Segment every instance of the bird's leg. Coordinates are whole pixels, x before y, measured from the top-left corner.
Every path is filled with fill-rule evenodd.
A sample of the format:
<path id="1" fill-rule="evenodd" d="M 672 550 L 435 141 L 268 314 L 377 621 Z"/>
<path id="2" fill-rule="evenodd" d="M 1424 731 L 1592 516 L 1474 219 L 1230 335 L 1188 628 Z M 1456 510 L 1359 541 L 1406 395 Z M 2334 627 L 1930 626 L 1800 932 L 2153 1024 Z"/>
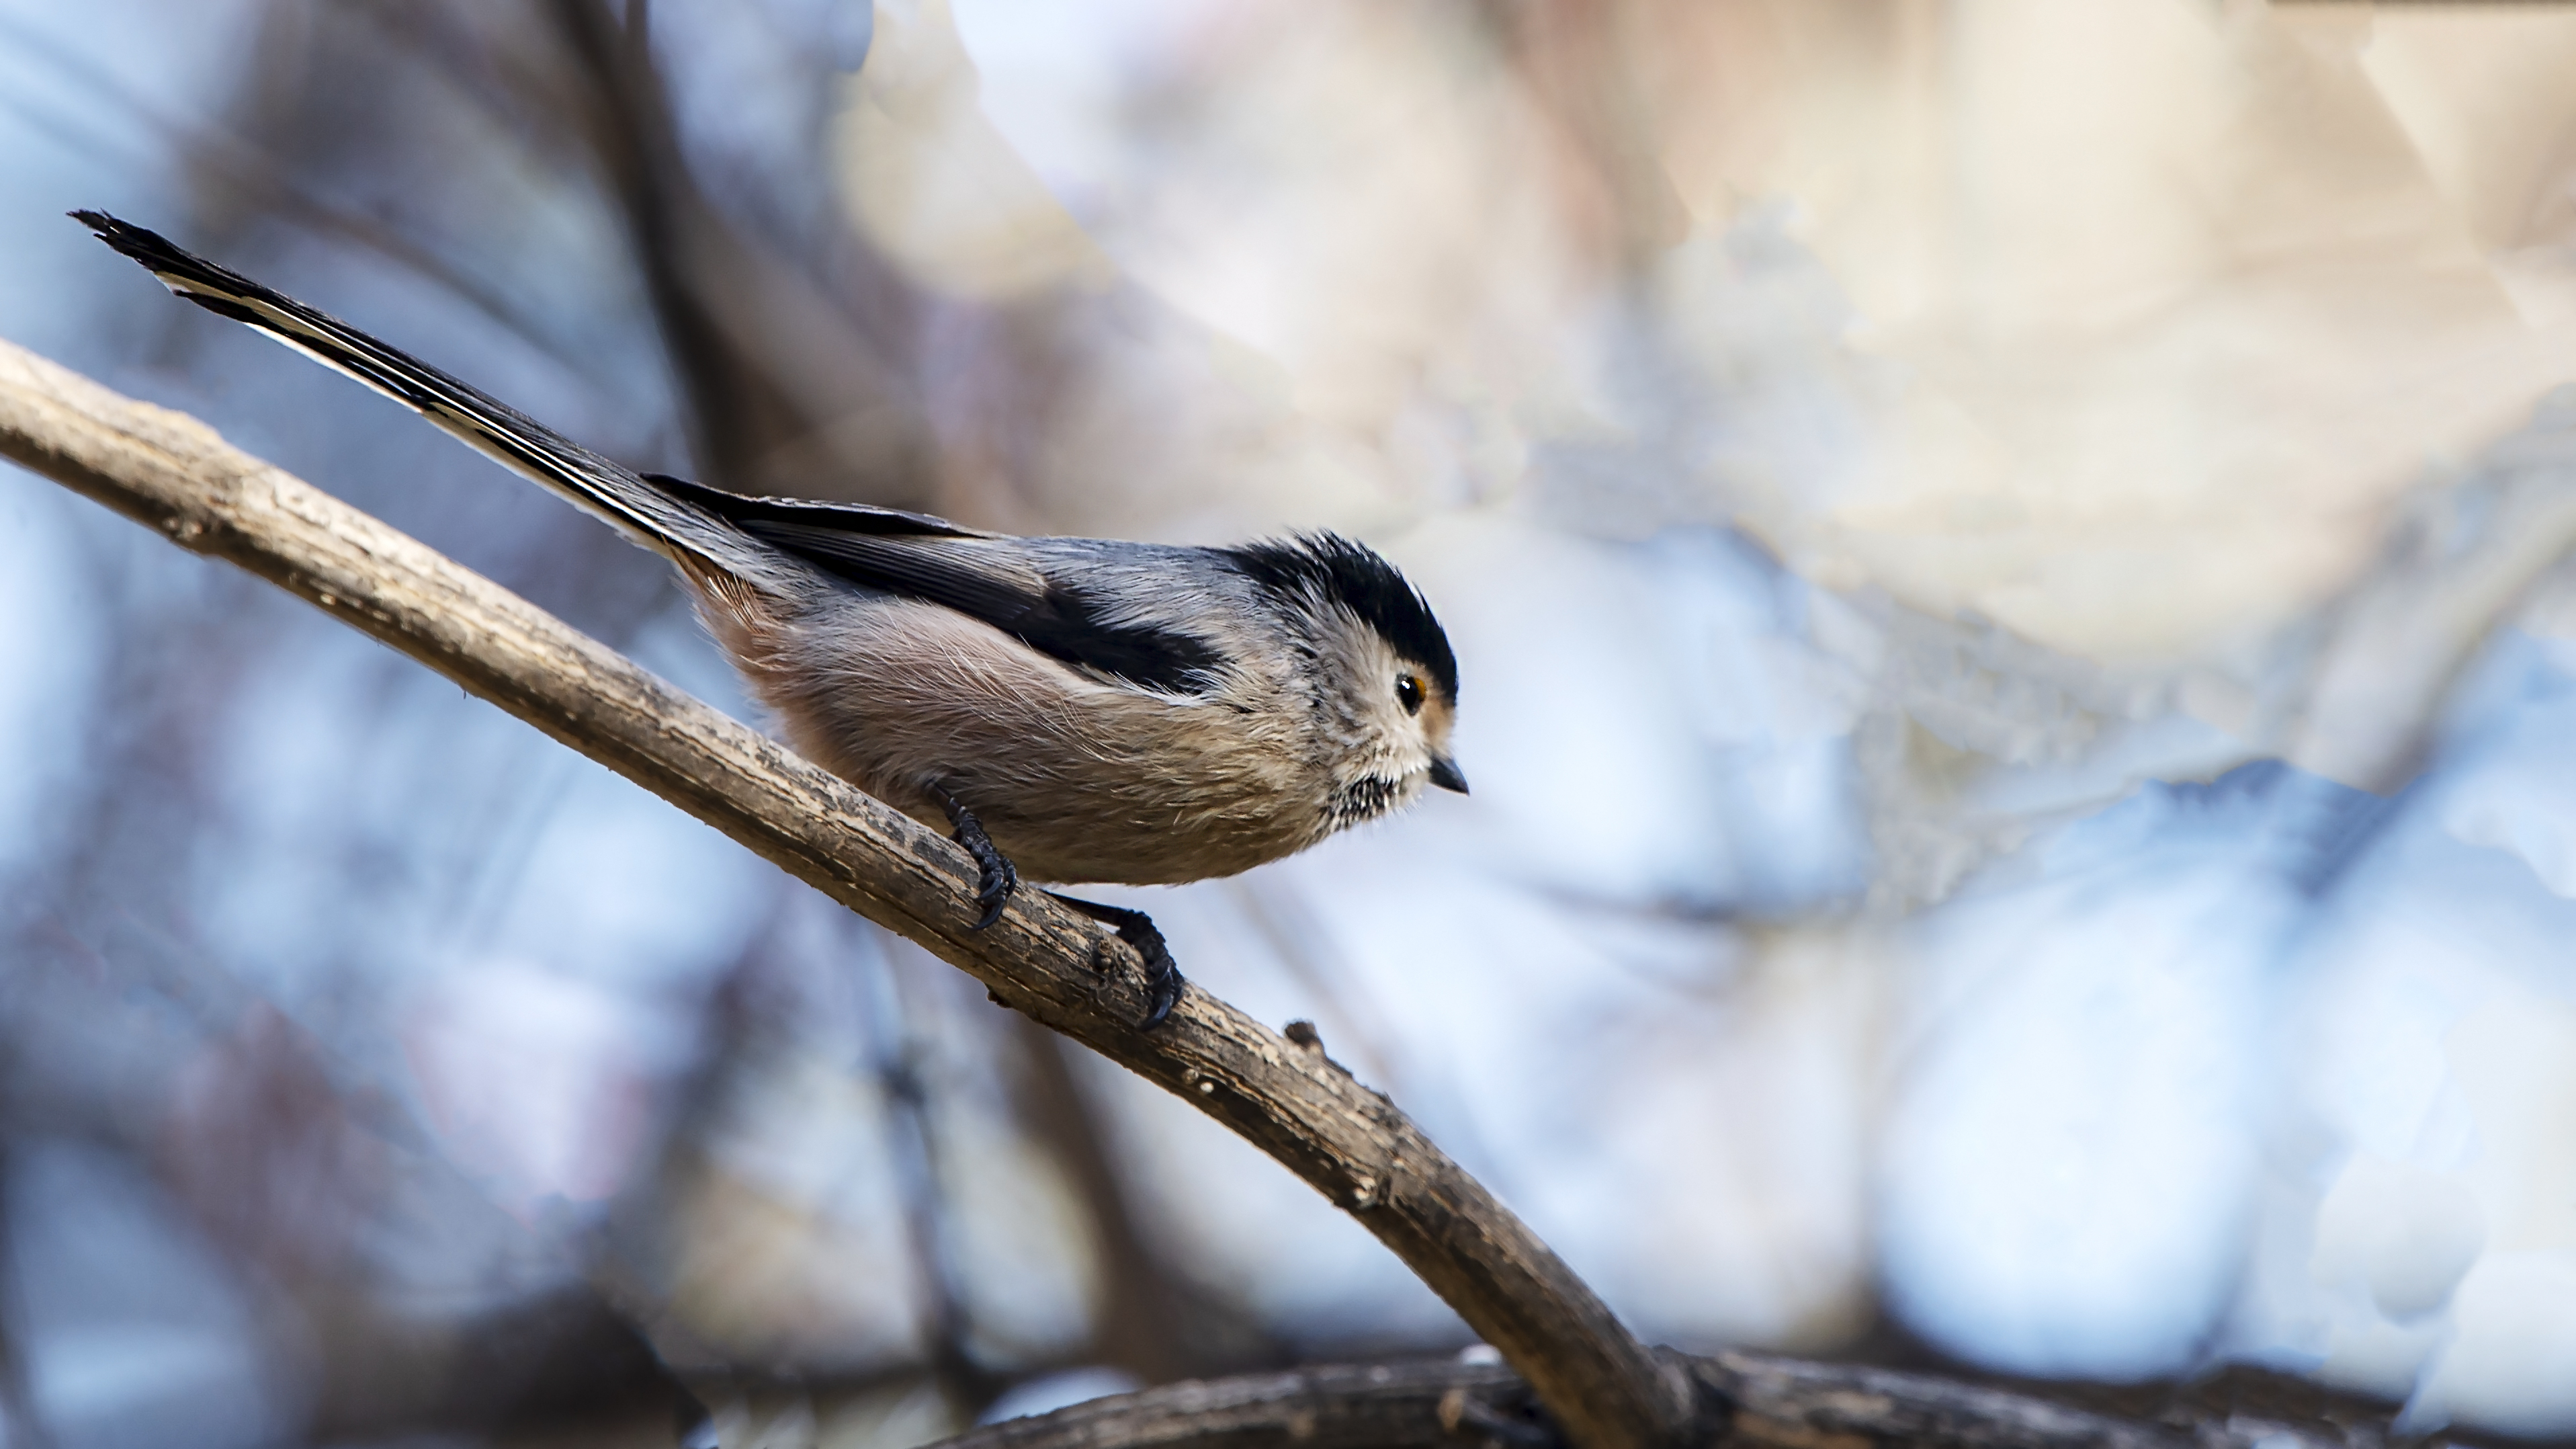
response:
<path id="1" fill-rule="evenodd" d="M 1078 912 L 1112 926 L 1118 936 L 1140 954 L 1146 967 L 1146 983 L 1149 993 L 1149 1009 L 1141 1028 L 1150 1031 L 1166 1019 L 1178 1001 L 1184 980 L 1161 934 L 1147 914 L 1132 909 L 1084 900 L 1051 891 L 1047 895 Z"/>
<path id="2" fill-rule="evenodd" d="M 979 884 L 975 899 L 984 911 L 971 929 L 981 931 L 997 922 L 1018 882 L 1014 865 L 1000 852 L 973 813 L 940 784 L 932 783 L 924 788 L 942 806 L 954 829 L 953 839 L 973 857 L 979 867 Z"/>

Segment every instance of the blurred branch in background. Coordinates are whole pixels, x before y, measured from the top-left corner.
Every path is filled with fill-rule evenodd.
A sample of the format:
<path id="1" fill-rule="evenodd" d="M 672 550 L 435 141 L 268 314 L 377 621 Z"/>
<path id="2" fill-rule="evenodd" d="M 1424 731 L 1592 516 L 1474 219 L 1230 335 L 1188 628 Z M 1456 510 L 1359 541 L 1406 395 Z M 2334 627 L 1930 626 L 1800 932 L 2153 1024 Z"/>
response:
<path id="1" fill-rule="evenodd" d="M 2176 1389 L 2131 1390 L 1980 1383 L 1854 1364 L 1814 1363 L 1750 1353 L 1723 1353 L 1701 1358 L 1668 1357 L 1729 1407 L 1725 1425 L 1705 1442 L 1753 1449 L 1815 1449 L 1819 1444 L 1900 1445 L 1934 1449 L 2373 1449 L 2413 1441 L 2390 1431 L 2378 1409 L 2273 1375 L 2237 1372 Z M 1316 1449 L 1430 1449 L 1479 1443 L 1490 1449 L 1545 1449 L 1557 1443 L 1524 1384 L 1508 1368 L 1453 1362 L 1326 1366 L 1170 1386 L 998 1424 L 944 1441 L 937 1449 L 1255 1449 L 1290 1444 Z"/>
<path id="2" fill-rule="evenodd" d="M 53 1435 L 34 1410 L 30 1399 L 26 1359 L 21 1345 L 26 1319 L 18 1290 L 18 1274 L 14 1254 L 0 1250 L 0 1433 L 8 1444 L 53 1449 Z M 13 1241 L 6 1231 L 12 1217 L 10 1191 L 16 1179 L 7 1171 L 15 1154 L 14 1131 L 0 1137 L 0 1243 Z M 15 1125 L 5 1086 L 0 1086 L 0 1124 L 14 1129 Z"/>
<path id="3" fill-rule="evenodd" d="M 1693 222 L 1659 155 L 1669 120 L 1657 113 L 1672 78 L 1650 74 L 1657 54 L 1655 7 L 1629 0 L 1598 4 L 1524 4 L 1505 1 L 1472 6 L 1555 130 L 1557 145 L 1543 161 L 1564 197 L 1560 208 L 1616 275 L 1643 281 L 1661 255 L 1688 238 Z"/>
<path id="4" fill-rule="evenodd" d="M 944 1157 L 926 1044 L 913 1025 L 917 1014 L 906 1006 L 901 976 L 881 954 L 871 978 L 877 1007 L 868 1013 L 871 1029 L 865 1066 L 892 1112 L 895 1141 L 893 1158 L 931 1376 L 959 1421 L 975 1421 L 1006 1385 L 982 1364 L 975 1350 L 976 1330 L 961 1292 L 960 1259 L 964 1251 L 953 1228 L 953 1175 Z"/>
<path id="5" fill-rule="evenodd" d="M 621 27 L 603 0 L 548 0 L 543 10 L 571 61 L 575 119 L 621 211 L 630 243 L 675 366 L 686 386 L 702 474 L 740 491 L 833 497 L 919 508 L 936 502 L 935 465 L 910 381 L 914 368 L 894 344 L 908 333 L 913 299 L 860 249 L 844 253 L 842 289 L 825 288 L 789 258 L 757 244 L 708 205 L 683 157 L 677 128 L 651 49 L 645 0 L 634 0 Z M 876 315 L 863 324 L 842 301 L 853 286 Z"/>
<path id="6" fill-rule="evenodd" d="M 1096 1245 L 1101 1302 L 1091 1344 L 1098 1360 L 1150 1384 L 1195 1377 L 1263 1355 L 1259 1327 L 1209 1301 L 1178 1275 L 1166 1255 L 1155 1248 L 1089 1092 L 1076 1077 L 1071 1043 L 1021 1016 L 1010 1027 L 1018 1039 L 1019 1109 L 1031 1133 L 1048 1148 L 1078 1192 Z"/>
<path id="7" fill-rule="evenodd" d="M 549 1245 L 491 1205 L 395 1106 L 364 1090 L 368 1074 L 342 1062 L 241 984 L 180 948 L 109 959 L 20 954 L 14 979 L 20 1010 L 86 999 L 106 1030 L 133 1034 L 136 1013 L 151 1014 L 166 1116 L 137 1113 L 135 1070 L 82 1082 L 40 1051 L 21 1053 L 5 1089 L 10 1136 L 22 1160 L 28 1147 L 109 1152 L 145 1165 L 170 1201 L 226 1260 L 304 1316 L 303 1371 L 317 1390 L 296 1416 L 304 1432 L 319 1438 L 362 1438 L 401 1432 L 524 1433 L 576 1423 L 670 1423 L 691 1398 L 630 1321 L 577 1280 L 451 1316 L 418 1317 L 374 1291 L 364 1267 L 372 1224 L 388 1215 L 411 1217 L 424 1241 L 497 1237 L 526 1257 L 546 1257 Z M 25 1366 L 14 1354 L 8 1363 L 11 1414 L 26 1413 Z M 14 1254 L 7 1279 L 10 1324 L 24 1324 L 15 1287 L 28 1261 Z M 43 1419 L 29 1414 L 12 1430 L 47 1443 Z M 216 1433 L 234 1430 L 222 1408 L 208 1408 Z M 23 1173 L 10 1179 L 17 1194 L 45 1179 Z M 254 1375 L 275 1375 L 279 1365 L 244 1365 Z"/>

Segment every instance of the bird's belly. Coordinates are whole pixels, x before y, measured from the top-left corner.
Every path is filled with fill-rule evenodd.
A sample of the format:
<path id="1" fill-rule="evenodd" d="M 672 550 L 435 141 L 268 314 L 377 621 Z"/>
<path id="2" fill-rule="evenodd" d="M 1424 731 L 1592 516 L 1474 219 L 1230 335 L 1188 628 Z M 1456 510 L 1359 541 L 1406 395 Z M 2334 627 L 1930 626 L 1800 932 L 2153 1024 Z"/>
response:
<path id="1" fill-rule="evenodd" d="M 1023 736 L 996 750 L 968 736 L 937 767 L 923 760 L 889 760 L 871 771 L 883 785 L 880 796 L 945 833 L 949 825 L 943 807 L 924 790 L 904 785 L 936 767 L 940 785 L 974 814 L 992 840 L 1027 879 L 1051 883 L 1169 884 L 1231 875 L 1300 850 L 1316 839 L 1316 813 L 1269 771 L 1245 768 L 1245 760 L 1210 760 L 1184 748 L 1101 755 L 1049 748 L 1061 742 Z"/>
<path id="2" fill-rule="evenodd" d="M 1307 831 L 1251 829 L 1177 818 L 1160 824 L 1133 819 L 1104 818 L 1087 821 L 1068 818 L 1049 821 L 1012 821 L 988 831 L 999 847 L 1028 879 L 1056 884 L 1172 884 L 1231 875 L 1291 854 L 1312 842 Z"/>
<path id="3" fill-rule="evenodd" d="M 930 787 L 943 789 L 968 808 L 1025 879 L 1049 883 L 1168 884 L 1233 874 L 1309 846 L 1323 833 L 1321 792 L 1306 788 L 1294 743 L 1265 728 L 1259 715 L 1214 702 L 1177 701 L 1091 680 L 976 621 L 932 605 L 889 599 L 870 606 L 874 617 L 834 620 L 795 631 L 805 657 L 789 670 L 755 672 L 752 680 L 800 752 L 945 835 L 950 823 Z"/>

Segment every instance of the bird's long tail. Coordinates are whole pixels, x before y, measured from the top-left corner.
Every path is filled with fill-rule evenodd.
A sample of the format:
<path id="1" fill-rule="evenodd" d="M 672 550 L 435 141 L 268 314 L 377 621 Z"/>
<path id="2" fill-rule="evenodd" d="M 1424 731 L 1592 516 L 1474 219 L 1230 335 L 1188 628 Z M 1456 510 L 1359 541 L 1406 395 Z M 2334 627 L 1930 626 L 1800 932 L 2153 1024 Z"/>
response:
<path id="1" fill-rule="evenodd" d="M 651 485 L 634 471 L 577 444 L 446 373 L 307 305 L 180 248 L 156 233 L 93 210 L 70 213 L 114 249 L 144 265 L 177 296 L 253 327 L 410 407 L 471 446 L 609 522 L 637 542 L 664 554 L 694 573 L 711 568 L 724 575 L 757 578 L 774 555 L 724 521 Z"/>

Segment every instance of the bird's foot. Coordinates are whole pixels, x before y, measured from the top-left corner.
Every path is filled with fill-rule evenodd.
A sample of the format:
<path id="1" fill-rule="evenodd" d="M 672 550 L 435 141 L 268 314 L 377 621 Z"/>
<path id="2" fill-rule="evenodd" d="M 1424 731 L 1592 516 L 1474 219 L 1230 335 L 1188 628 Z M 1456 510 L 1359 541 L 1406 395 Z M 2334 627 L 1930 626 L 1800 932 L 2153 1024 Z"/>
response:
<path id="1" fill-rule="evenodd" d="M 1018 883 L 1015 866 L 997 848 L 973 813 L 946 789 L 936 784 L 926 787 L 951 820 L 955 841 L 978 863 L 979 882 L 975 898 L 982 913 L 971 929 L 982 931 L 997 922 Z"/>
<path id="2" fill-rule="evenodd" d="M 1150 1007 L 1140 1028 L 1149 1031 L 1162 1023 L 1176 1006 L 1185 981 L 1160 931 L 1145 912 L 1081 899 L 1049 891 L 1055 900 L 1085 915 L 1112 926 L 1119 938 L 1137 951 L 1145 964 Z"/>

